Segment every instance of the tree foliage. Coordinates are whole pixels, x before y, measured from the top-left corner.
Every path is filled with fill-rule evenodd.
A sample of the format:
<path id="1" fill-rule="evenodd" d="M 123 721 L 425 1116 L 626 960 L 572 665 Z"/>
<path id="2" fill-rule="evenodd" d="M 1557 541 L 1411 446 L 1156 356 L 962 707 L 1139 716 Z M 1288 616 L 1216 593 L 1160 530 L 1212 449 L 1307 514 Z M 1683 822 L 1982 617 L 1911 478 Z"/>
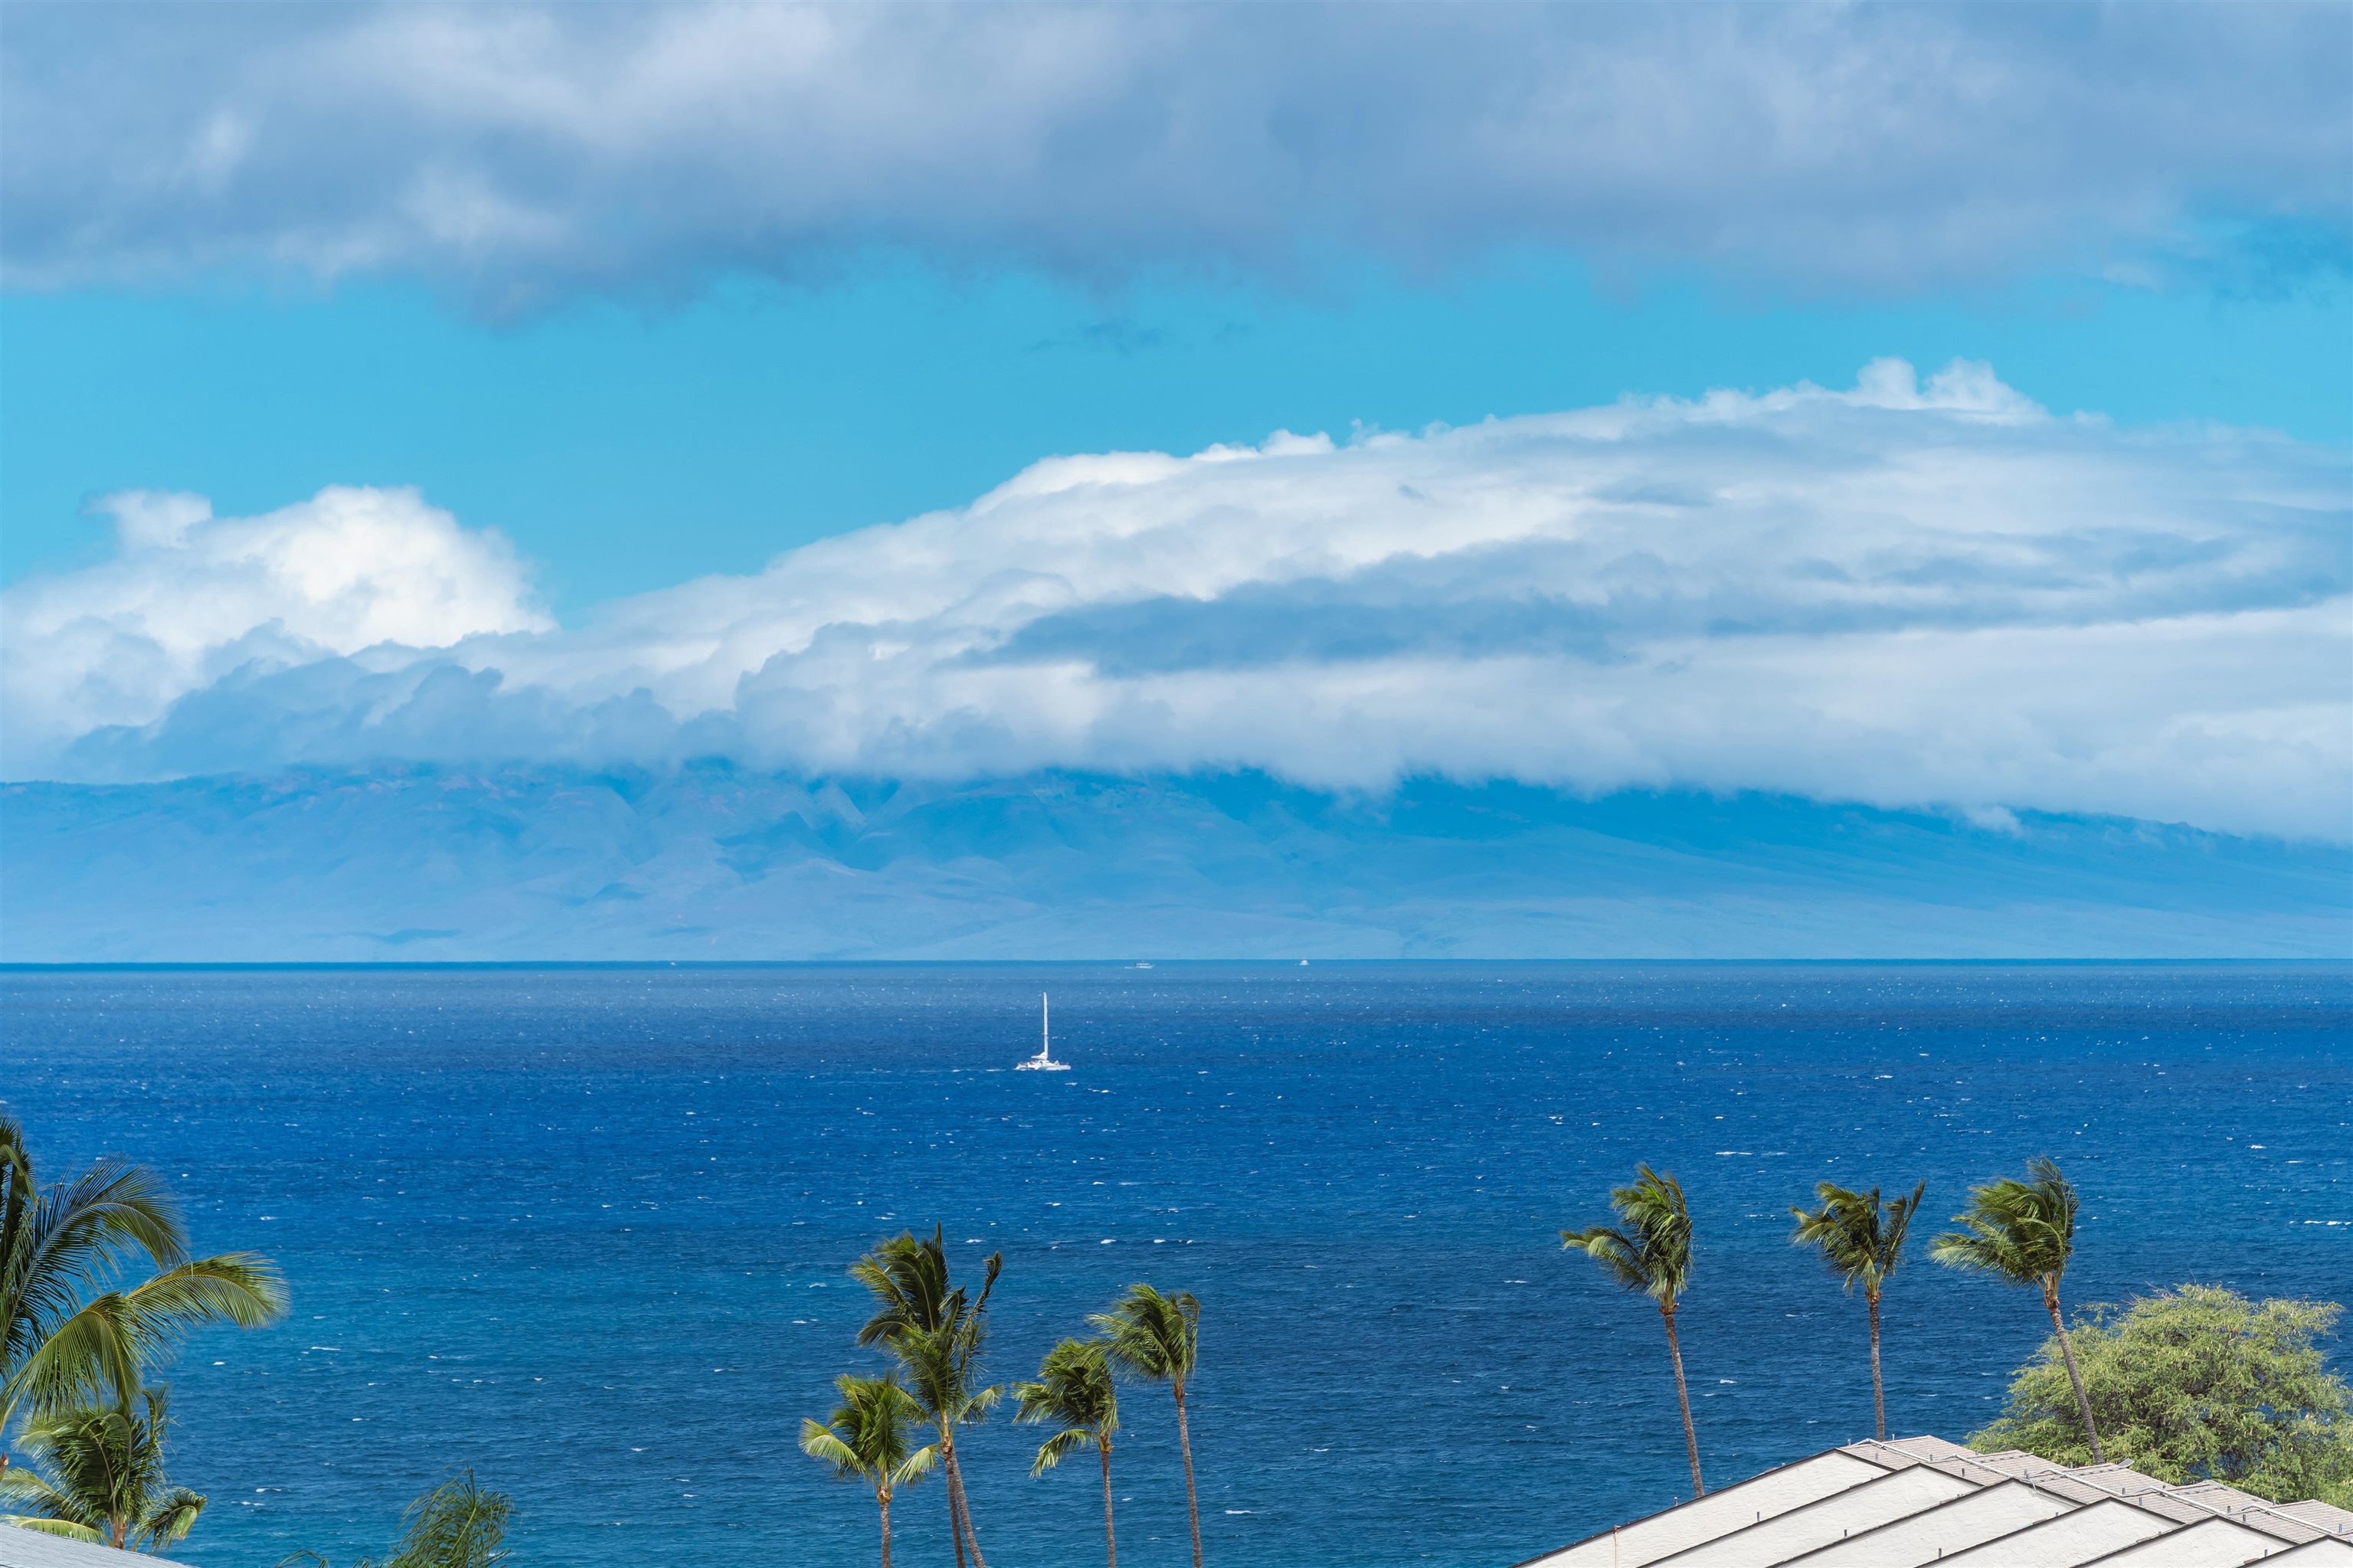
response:
<path id="1" fill-rule="evenodd" d="M 1194 1568 L 1200 1568 L 1203 1562 L 1198 1496 L 1187 1412 L 1187 1387 L 1198 1363 L 1200 1304 L 1190 1291 L 1164 1293 L 1145 1282 L 1133 1284 L 1106 1312 L 1091 1315 L 1089 1321 L 1102 1335 L 1109 1363 L 1131 1378 L 1170 1383 L 1176 1414 L 1180 1453 L 1185 1475 Z"/>
<path id="2" fill-rule="evenodd" d="M 843 1375 L 835 1381 L 841 1402 L 828 1421 L 803 1420 L 800 1446 L 804 1453 L 831 1467 L 839 1479 L 861 1481 L 884 1496 L 928 1473 L 939 1458 L 936 1446 L 912 1446 L 911 1431 L 926 1419 L 923 1406 L 898 1383 L 893 1373 L 876 1379 Z"/>
<path id="3" fill-rule="evenodd" d="M 507 1494 L 481 1489 L 470 1469 L 448 1479 L 415 1499 L 405 1512 L 406 1528 L 400 1543 L 386 1560 L 361 1559 L 352 1568 L 496 1568 L 509 1559 L 503 1540 L 512 1508 Z M 304 1552 L 285 1559 L 280 1568 L 328 1568 L 327 1560 L 316 1552 Z"/>
<path id="4" fill-rule="evenodd" d="M 906 1388 L 939 1433 L 939 1462 L 944 1472 L 959 1563 L 968 1550 L 975 1568 L 985 1568 L 964 1485 L 955 1444 L 956 1429 L 982 1420 L 1002 1394 L 999 1386 L 981 1386 L 981 1360 L 987 1338 L 987 1303 L 1004 1265 L 1001 1251 L 985 1260 L 983 1287 L 976 1298 L 966 1287 L 953 1285 L 940 1227 L 931 1238 L 919 1239 L 911 1231 L 881 1243 L 851 1266 L 850 1273 L 876 1299 L 876 1311 L 860 1330 L 858 1344 L 881 1347 L 898 1360 L 908 1377 Z"/>
<path id="5" fill-rule="evenodd" d="M 2050 1159 L 2031 1160 L 2028 1179 L 2003 1178 L 1970 1190 L 1970 1208 L 1953 1218 L 1961 1229 L 1936 1237 L 1930 1245 L 1930 1257 L 1948 1267 L 1987 1275 L 2016 1286 L 2039 1286 L 2082 1422 L 2091 1462 L 2106 1462 L 2101 1426 L 2094 1413 L 2066 1323 L 2058 1288 L 2071 1258 L 2080 1203 L 2078 1192 Z"/>
<path id="6" fill-rule="evenodd" d="M 2028 1179 L 2003 1178 L 1970 1190 L 1971 1208 L 1954 1219 L 1959 1229 L 1938 1236 L 1930 1245 L 1930 1257 L 1949 1267 L 1990 1275 L 2010 1284 L 2053 1287 L 2070 1265 L 2079 1206 L 2078 1194 L 2052 1160 L 2039 1158 L 2030 1162 Z"/>
<path id="7" fill-rule="evenodd" d="M 1867 1305 L 1875 1427 L 1879 1441 L 1887 1439 L 1884 1387 L 1881 1359 L 1880 1302 L 1886 1284 L 1902 1262 L 1909 1225 L 1925 1199 L 1926 1182 L 1918 1183 L 1911 1195 L 1883 1202 L 1878 1186 L 1862 1193 L 1824 1180 L 1817 1184 L 1818 1212 L 1793 1206 L 1793 1244 L 1816 1249 L 1850 1293 L 1860 1284 Z"/>
<path id="8" fill-rule="evenodd" d="M 2116 1307 L 2093 1307 L 2073 1332 L 2078 1360 L 2107 1457 L 2172 1484 L 2210 1478 L 2274 1500 L 2319 1499 L 2353 1507 L 2353 1390 L 2328 1367 L 2322 1347 L 2343 1310 L 2337 1303 L 2285 1299 L 2254 1301 L 2223 1287 L 2187 1285 Z M 2067 1466 L 2090 1462 L 2091 1451 L 2055 1335 L 2015 1374 L 2002 1417 L 1969 1440 L 1979 1450 L 2019 1448 Z"/>
<path id="9" fill-rule="evenodd" d="M 1645 1163 L 1638 1165 L 1635 1182 L 1611 1191 L 1611 1204 L 1622 1223 L 1620 1227 L 1597 1225 L 1579 1232 L 1561 1231 L 1563 1247 L 1586 1252 L 1599 1262 L 1621 1288 L 1648 1295 L 1670 1310 L 1688 1286 L 1691 1269 L 1691 1223 L 1683 1190 L 1672 1176 L 1658 1173 Z"/>
<path id="10" fill-rule="evenodd" d="M 68 1181 L 40 1187 L 20 1124 L 0 1114 L 0 1431 L 24 1407 L 54 1414 L 107 1401 L 130 1416 L 134 1393 L 193 1330 L 219 1322 L 258 1328 L 284 1317 L 288 1299 L 282 1278 L 270 1261 L 246 1252 L 192 1259 L 181 1214 L 154 1175 L 142 1167 L 103 1160 Z M 120 1275 L 142 1258 L 155 1269 L 151 1277 L 128 1288 L 119 1287 Z"/>
<path id="11" fill-rule="evenodd" d="M 1679 1300 L 1689 1285 L 1692 1268 L 1692 1225 L 1683 1192 L 1674 1177 L 1640 1162 L 1633 1184 L 1611 1190 L 1611 1205 L 1621 1223 L 1620 1226 L 1596 1225 L 1581 1231 L 1561 1231 L 1564 1249 L 1582 1251 L 1594 1258 L 1621 1288 L 1649 1296 L 1662 1314 L 1672 1366 L 1694 1496 L 1704 1496 L 1705 1490 L 1675 1321 Z"/>
<path id="12" fill-rule="evenodd" d="M 1162 1293 L 1149 1284 L 1138 1283 L 1130 1287 L 1107 1312 L 1090 1315 L 1089 1322 L 1104 1336 L 1107 1355 L 1122 1371 L 1141 1381 L 1182 1383 L 1193 1376 L 1198 1359 L 1199 1304 L 1190 1292 Z"/>
<path id="13" fill-rule="evenodd" d="M 164 1454 L 170 1420 L 165 1389 L 141 1389 L 137 1401 L 41 1412 L 27 1423 L 19 1439 L 34 1467 L 13 1467 L 0 1476 L 0 1501 L 25 1510 L 6 1515 L 8 1523 L 37 1531 L 118 1548 L 134 1543 L 157 1549 L 184 1538 L 206 1506 L 206 1497 L 171 1484 L 165 1474 Z"/>
<path id="14" fill-rule="evenodd" d="M 1104 1341 L 1065 1338 L 1050 1350 L 1042 1361 L 1038 1379 L 1014 1385 L 1018 1422 L 1052 1424 L 1057 1429 L 1037 1451 L 1031 1475 L 1042 1475 L 1072 1451 L 1092 1446 L 1107 1447 L 1119 1425 L 1116 1393 Z"/>
<path id="15" fill-rule="evenodd" d="M 1860 1285 L 1867 1298 L 1876 1300 L 1901 1263 L 1908 1228 L 1925 1197 L 1926 1182 L 1921 1182 L 1911 1195 L 1883 1202 L 1879 1187 L 1859 1193 L 1824 1180 L 1817 1184 L 1818 1212 L 1793 1206 L 1793 1245 L 1814 1247 L 1849 1291 Z"/>

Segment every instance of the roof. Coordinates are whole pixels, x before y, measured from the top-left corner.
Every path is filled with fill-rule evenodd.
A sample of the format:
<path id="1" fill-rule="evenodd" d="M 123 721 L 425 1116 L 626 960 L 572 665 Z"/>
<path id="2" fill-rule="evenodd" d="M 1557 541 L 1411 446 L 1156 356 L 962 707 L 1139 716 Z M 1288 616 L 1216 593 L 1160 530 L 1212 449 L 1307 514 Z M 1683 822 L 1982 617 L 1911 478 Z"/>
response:
<path id="1" fill-rule="evenodd" d="M 1804 1568 L 1905 1568 L 1924 1559 L 1957 1552 L 2028 1528 L 2075 1506 L 2015 1481 L 2005 1480 L 1976 1489 L 1951 1500 L 1792 1560 Z"/>
<path id="2" fill-rule="evenodd" d="M 1981 1454 L 1933 1436 L 1865 1442 L 1824 1451 L 1529 1561 L 1520 1568 L 1915 1568 L 1931 1563 L 1982 1568 L 2232 1568 L 2253 1562 L 2301 1568 L 2353 1568 L 2353 1512 L 2316 1501 L 2273 1503 L 2214 1481 L 2172 1486 L 2118 1463 L 2067 1467 L 2018 1451 Z"/>
<path id="3" fill-rule="evenodd" d="M 2219 1518 L 2183 1527 L 2101 1560 L 2099 1568 L 2232 1568 L 2282 1550 L 2280 1543 L 2272 1538 Z"/>
<path id="4" fill-rule="evenodd" d="M 0 1568 L 124 1568 L 133 1563 L 142 1568 L 187 1568 L 185 1564 L 81 1542 L 0 1522 Z"/>

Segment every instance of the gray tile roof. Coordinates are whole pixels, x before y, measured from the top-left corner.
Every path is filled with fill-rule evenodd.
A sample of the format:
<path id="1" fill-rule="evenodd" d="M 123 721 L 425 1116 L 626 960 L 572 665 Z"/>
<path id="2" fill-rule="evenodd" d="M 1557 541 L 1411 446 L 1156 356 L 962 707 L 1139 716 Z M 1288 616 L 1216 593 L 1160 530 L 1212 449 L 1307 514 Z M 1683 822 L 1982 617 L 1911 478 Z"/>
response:
<path id="1" fill-rule="evenodd" d="M 169 1560 L 97 1546 L 0 1522 L 0 1568 L 186 1568 Z"/>
<path id="2" fill-rule="evenodd" d="M 2308 1568 L 2353 1568 L 2353 1512 L 2316 1501 L 2275 1504 L 2213 1481 L 2174 1487 L 2118 1463 L 2067 1467 L 2018 1451 L 1980 1455 L 1940 1437 L 1922 1436 L 1863 1442 L 1825 1451 L 1529 1561 L 1520 1568 L 1915 1568 L 1947 1563 L 1965 1568 L 2227 1568 L 2257 1562 Z"/>

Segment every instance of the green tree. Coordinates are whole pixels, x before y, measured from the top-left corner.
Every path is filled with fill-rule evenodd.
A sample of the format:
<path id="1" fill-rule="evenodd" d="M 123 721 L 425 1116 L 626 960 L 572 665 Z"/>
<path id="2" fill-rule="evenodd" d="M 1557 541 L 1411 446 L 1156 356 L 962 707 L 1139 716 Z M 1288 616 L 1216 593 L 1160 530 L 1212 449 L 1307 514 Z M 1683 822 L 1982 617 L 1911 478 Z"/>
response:
<path id="1" fill-rule="evenodd" d="M 225 1322 L 253 1329 L 281 1319 L 288 1304 L 283 1281 L 269 1260 L 242 1252 L 194 1260 L 178 1209 L 147 1169 L 104 1159 L 69 1181 L 41 1188 L 19 1122 L 0 1114 L 0 1437 L 22 1410 L 65 1411 L 111 1400 L 130 1420 L 131 1396 L 195 1327 Z M 129 1290 L 117 1286 L 126 1267 L 142 1257 L 155 1272 Z M 6 1455 L 0 1451 L 0 1476 L 7 1471 Z"/>
<path id="2" fill-rule="evenodd" d="M 2353 1508 L 2353 1394 L 2343 1377 L 2329 1371 L 2322 1347 L 2344 1308 L 2332 1302 L 2284 1299 L 2254 1301 L 2223 1287 L 2185 1285 L 2115 1308 L 2092 1308 L 2077 1329 L 2075 1350 L 2101 1420 L 2106 1449 L 2116 1459 L 2174 1485 L 2208 1478 L 2277 1501 L 2315 1499 Z M 2055 1335 L 2014 1375 L 2002 1417 L 1969 1439 L 1979 1449 L 2021 1448 L 2067 1466 L 2086 1463 L 2093 1453 Z"/>
<path id="3" fill-rule="evenodd" d="M 1104 1335 L 1108 1356 L 1120 1369 L 1143 1381 L 1168 1383 L 1172 1386 L 1187 1489 L 1194 1568 L 1201 1568 L 1202 1557 L 1194 1466 L 1189 1443 L 1187 1385 L 1197 1367 L 1199 1303 L 1189 1291 L 1165 1295 L 1146 1283 L 1133 1284 L 1108 1312 L 1092 1315 L 1089 1322 Z"/>
<path id="4" fill-rule="evenodd" d="M 1961 1229 L 1936 1237 L 1928 1253 L 1938 1263 L 1962 1270 L 1988 1274 L 2011 1285 L 2039 1287 L 2054 1330 L 2094 1462 L 2105 1462 L 2105 1453 L 2062 1308 L 2059 1287 L 2071 1258 L 2079 1203 L 2077 1192 L 2047 1157 L 2031 1160 L 2026 1181 L 2007 1177 L 1970 1190 L 1970 1208 L 1953 1219 Z"/>
<path id="5" fill-rule="evenodd" d="M 1886 1283 L 1900 1265 L 1908 1227 L 1925 1195 L 1925 1181 L 1911 1195 L 1883 1205 L 1879 1188 L 1860 1194 L 1826 1181 L 1817 1184 L 1818 1211 L 1793 1206 L 1793 1245 L 1816 1248 L 1850 1293 L 1860 1285 L 1868 1308 L 1871 1366 L 1877 1437 L 1883 1442 L 1887 1436 L 1881 1359 L 1881 1302 Z"/>
<path id="6" fill-rule="evenodd" d="M 123 1550 L 135 1542 L 152 1550 L 183 1539 L 206 1506 L 206 1497 L 170 1484 L 165 1473 L 165 1444 L 169 1423 L 167 1390 L 140 1389 L 135 1399 L 37 1413 L 26 1425 L 19 1442 L 33 1464 L 0 1474 L 0 1500 L 20 1508 L 5 1522 L 37 1531 Z"/>
<path id="7" fill-rule="evenodd" d="M 502 1540 L 512 1511 L 509 1496 L 480 1488 L 471 1470 L 446 1480 L 413 1501 L 405 1511 L 406 1529 L 401 1542 L 388 1559 L 359 1559 L 352 1568 L 495 1568 L 509 1558 Z M 284 1559 L 280 1568 L 306 1563 L 311 1568 L 330 1568 L 325 1557 L 306 1551 Z"/>
<path id="8" fill-rule="evenodd" d="M 1691 1225 L 1683 1193 L 1674 1178 L 1639 1163 L 1634 1183 L 1611 1191 L 1611 1205 L 1620 1221 L 1620 1227 L 1599 1225 L 1581 1231 L 1561 1231 L 1564 1249 L 1582 1250 L 1597 1260 L 1620 1287 L 1650 1296 L 1662 1315 L 1669 1345 L 1695 1497 L 1705 1496 L 1676 1324 L 1679 1299 L 1688 1284 L 1691 1269 Z"/>
<path id="9" fill-rule="evenodd" d="M 1117 1399 L 1105 1341 L 1065 1338 L 1045 1354 L 1037 1380 L 1018 1384 L 1013 1389 L 1019 1422 L 1053 1422 L 1058 1429 L 1038 1448 L 1031 1475 L 1041 1475 L 1069 1454 L 1091 1446 L 1099 1456 L 1109 1568 L 1117 1566 L 1110 1466 L 1113 1435 L 1118 1427 Z"/>
<path id="10" fill-rule="evenodd" d="M 931 1471 L 940 1456 L 936 1444 L 910 1450 L 908 1429 L 925 1419 L 925 1411 L 890 1373 L 877 1380 L 843 1375 L 835 1382 L 842 1402 L 827 1422 L 804 1419 L 799 1444 L 804 1453 L 831 1467 L 839 1479 L 863 1481 L 874 1491 L 880 1512 L 881 1568 L 892 1568 L 891 1506 L 895 1490 Z"/>
<path id="11" fill-rule="evenodd" d="M 955 1442 L 957 1428 L 981 1420 L 1000 1396 L 1000 1388 L 980 1386 L 980 1359 L 986 1345 L 987 1301 L 1002 1268 L 1001 1252 L 986 1259 L 984 1286 L 976 1298 L 963 1286 L 952 1286 L 939 1226 L 932 1238 L 919 1240 L 910 1232 L 881 1244 L 852 1266 L 850 1273 L 877 1298 L 877 1309 L 857 1336 L 860 1346 L 881 1346 L 899 1360 L 907 1375 L 907 1387 L 938 1433 L 940 1462 L 946 1482 L 957 1562 L 961 1566 L 968 1548 L 974 1568 L 986 1568 L 971 1518 Z"/>

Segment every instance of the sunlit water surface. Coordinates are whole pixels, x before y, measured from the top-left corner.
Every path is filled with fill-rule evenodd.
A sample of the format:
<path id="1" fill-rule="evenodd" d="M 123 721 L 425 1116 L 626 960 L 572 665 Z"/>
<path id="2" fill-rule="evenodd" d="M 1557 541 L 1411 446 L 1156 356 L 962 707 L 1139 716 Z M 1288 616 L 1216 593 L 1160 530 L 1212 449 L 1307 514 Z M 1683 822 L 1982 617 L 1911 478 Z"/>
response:
<path id="1" fill-rule="evenodd" d="M 2086 1199 L 2072 1295 L 2087 1302 L 2196 1278 L 2271 1294 L 2353 1294 L 2353 970 L 2339 967 L 1105 965 L 6 972 L 0 1087 L 52 1178 L 107 1151 L 153 1162 L 188 1197 L 200 1245 L 264 1249 L 292 1280 L 293 1318 L 269 1332 L 206 1334 L 174 1368 L 177 1477 L 213 1499 L 182 1555 L 199 1565 L 269 1564 L 299 1547 L 345 1559 L 388 1545 L 405 1500 L 460 1466 L 514 1496 L 517 1567 L 700 1562 L 833 1565 L 873 1560 L 871 1501 L 797 1454 L 798 1419 L 828 1409 L 831 1377 L 880 1364 L 851 1343 L 867 1302 L 844 1270 L 877 1237 L 940 1222 L 962 1267 L 1003 1249 L 990 1370 L 1009 1381 L 1132 1279 L 1199 1294 L 1203 1362 L 1192 1408 L 1208 1560 L 1219 1568 L 1508 1563 L 1672 1499 L 1688 1484 L 1659 1319 L 1558 1245 L 1558 1228 L 1602 1219 L 1605 1189 L 1646 1159 L 1683 1178 L 1696 1214 L 1697 1275 L 1682 1323 L 1704 1464 L 1722 1481 L 1870 1432 L 1862 1309 L 1788 1243 L 1788 1206 L 1825 1176 L 1849 1184 L 1929 1182 L 1932 1215 L 1950 1213 L 1968 1183 L 2052 1153 Z M 2004 1379 L 2046 1328 L 2036 1300 L 1915 1262 L 1891 1289 L 1885 1326 L 1891 1421 L 1958 1438 L 1994 1414 Z M 1029 1478 L 1038 1432 L 997 1417 L 965 1441 L 976 1520 L 992 1568 L 1097 1561 L 1101 1519 L 1092 1462 Z M 1134 1568 L 1187 1561 L 1172 1413 L 1163 1390 L 1128 1392 L 1114 1467 L 1123 1559 Z M 926 1482 L 901 1504 L 901 1562 L 948 1563 L 943 1493 Z M 1018 1073 L 1048 989 L 1068 1074 Z"/>

